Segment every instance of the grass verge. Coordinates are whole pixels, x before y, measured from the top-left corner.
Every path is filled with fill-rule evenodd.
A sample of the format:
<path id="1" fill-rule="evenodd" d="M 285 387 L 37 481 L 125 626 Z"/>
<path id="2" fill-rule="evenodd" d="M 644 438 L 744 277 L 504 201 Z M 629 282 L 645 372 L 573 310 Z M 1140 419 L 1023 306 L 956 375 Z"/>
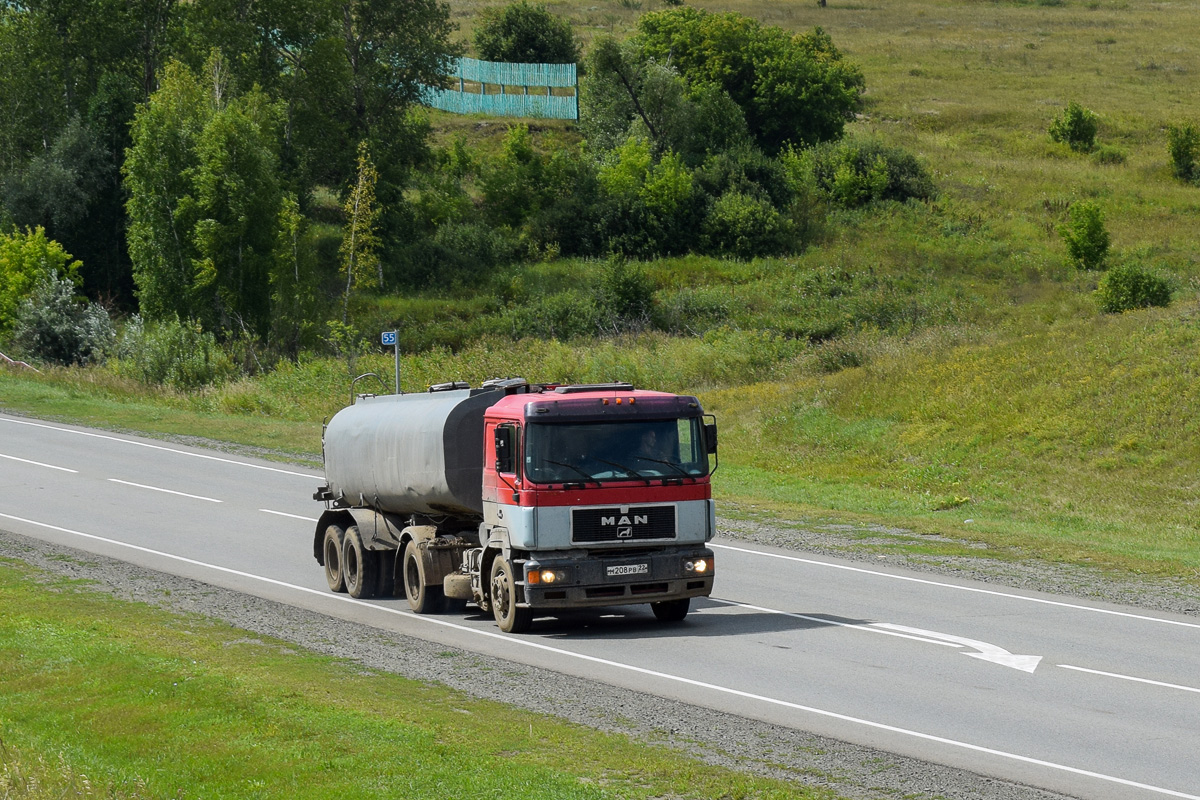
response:
<path id="1" fill-rule="evenodd" d="M 151 797 L 262 798 L 393 797 L 442 799 L 455 797 L 556 798 L 833 798 L 831 794 L 698 763 L 677 753 L 495 703 L 470 699 L 449 689 L 370 670 L 196 617 L 181 617 L 91 591 L 75 582 L 47 578 L 26 565 L 0 561 L 0 668 L 6 684 L 0 696 L 0 796 L 14 800 L 93 796 L 120 799 Z"/>

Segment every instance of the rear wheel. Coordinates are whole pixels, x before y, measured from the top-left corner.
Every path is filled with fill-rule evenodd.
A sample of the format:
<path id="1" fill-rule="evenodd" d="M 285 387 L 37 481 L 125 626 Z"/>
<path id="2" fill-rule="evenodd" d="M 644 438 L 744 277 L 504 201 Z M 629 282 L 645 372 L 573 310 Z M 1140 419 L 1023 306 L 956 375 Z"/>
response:
<path id="1" fill-rule="evenodd" d="M 662 622 L 678 622 L 684 620 L 690 609 L 690 598 L 676 599 L 678 600 L 664 601 L 651 603 L 652 610 L 658 620 Z"/>
<path id="2" fill-rule="evenodd" d="M 518 607 L 518 589 L 512 565 L 503 556 L 497 556 L 493 562 L 490 572 L 490 602 L 495 620 L 502 631 L 509 633 L 522 633 L 529 630 L 533 617 L 531 609 Z"/>
<path id="3" fill-rule="evenodd" d="M 339 525 L 329 525 L 325 532 L 322 545 L 325 576 L 330 590 L 336 593 L 344 593 L 346 588 L 342 564 L 342 556 L 344 536 L 344 531 Z"/>
<path id="4" fill-rule="evenodd" d="M 379 559 L 376 553 L 367 549 L 364 545 L 357 526 L 346 529 L 342 553 L 342 567 L 347 592 L 356 599 L 368 599 L 374 596 L 377 589 Z"/>
<path id="5" fill-rule="evenodd" d="M 439 613 L 446 606 L 443 587 L 431 585 L 426 582 L 421 560 L 421 553 L 416 541 L 409 541 L 405 548 L 403 556 L 403 581 L 408 602 L 413 611 L 419 614 Z"/>

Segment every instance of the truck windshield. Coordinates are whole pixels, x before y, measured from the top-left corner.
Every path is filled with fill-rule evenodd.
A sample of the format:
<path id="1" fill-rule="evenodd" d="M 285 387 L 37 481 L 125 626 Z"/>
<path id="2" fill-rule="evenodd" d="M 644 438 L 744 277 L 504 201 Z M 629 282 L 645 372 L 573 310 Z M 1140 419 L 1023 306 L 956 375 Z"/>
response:
<path id="1" fill-rule="evenodd" d="M 536 483 L 565 483 L 586 481 L 607 482 L 707 476 L 709 465 L 703 441 L 701 419 L 685 419 L 546 424 L 528 424 L 524 463 L 525 477 Z"/>

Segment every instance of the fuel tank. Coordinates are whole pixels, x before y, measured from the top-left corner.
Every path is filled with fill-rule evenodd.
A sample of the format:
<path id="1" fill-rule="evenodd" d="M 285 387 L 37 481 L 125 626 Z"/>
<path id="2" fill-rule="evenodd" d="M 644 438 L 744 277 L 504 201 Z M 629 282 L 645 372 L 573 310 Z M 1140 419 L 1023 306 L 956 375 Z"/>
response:
<path id="1" fill-rule="evenodd" d="M 327 424 L 324 435 L 324 458 L 327 483 L 332 496 L 342 504 L 398 514 L 450 515 L 461 518 L 474 518 L 482 515 L 482 483 L 485 410 L 505 395 L 503 391 L 485 388 L 365 397 L 338 412 Z"/>

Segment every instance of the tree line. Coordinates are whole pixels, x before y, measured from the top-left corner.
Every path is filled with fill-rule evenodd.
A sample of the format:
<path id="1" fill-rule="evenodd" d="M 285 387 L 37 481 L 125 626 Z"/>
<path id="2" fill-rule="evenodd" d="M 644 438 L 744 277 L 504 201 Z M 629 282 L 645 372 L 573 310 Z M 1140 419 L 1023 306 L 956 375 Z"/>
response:
<path id="1" fill-rule="evenodd" d="M 840 141 L 866 87 L 862 74 L 820 29 L 796 35 L 734 13 L 713 14 L 683 6 L 645 14 L 626 41 L 601 36 L 582 57 L 580 144 L 535 147 L 527 127 L 512 125 L 498 157 L 482 157 L 460 139 L 443 148 L 431 147 L 429 117 L 416 109 L 423 85 L 438 85 L 465 46 L 454 42 L 448 6 L 432 0 L 0 0 L 0 224 L 14 254 L 57 249 L 62 257 L 3 261 L 0 279 L 0 337 L 11 334 L 40 268 L 111 307 L 227 339 L 250 340 L 286 356 L 347 333 L 351 292 L 478 283 L 500 265 L 561 255 L 646 257 L 697 252 L 744 257 L 785 252 L 803 246 L 819 205 L 932 196 L 933 185 L 915 158 L 875 142 Z M 540 6 L 521 1 L 486 16 L 476 35 L 476 52 L 492 60 L 570 61 L 583 52 L 569 25 Z M 315 197 L 336 197 L 334 214 Z"/>

